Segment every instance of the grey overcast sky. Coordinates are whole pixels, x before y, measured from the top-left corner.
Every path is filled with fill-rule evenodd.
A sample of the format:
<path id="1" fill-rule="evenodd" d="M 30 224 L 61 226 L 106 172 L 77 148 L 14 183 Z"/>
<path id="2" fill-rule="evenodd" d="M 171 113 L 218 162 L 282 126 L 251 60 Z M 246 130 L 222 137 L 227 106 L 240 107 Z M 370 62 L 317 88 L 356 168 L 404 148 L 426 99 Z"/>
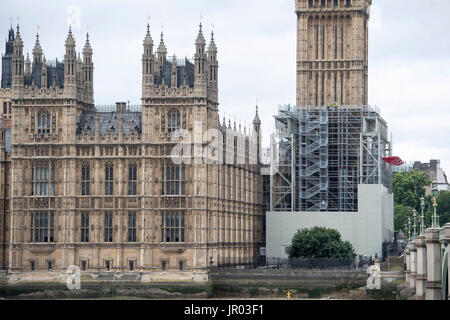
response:
<path id="1" fill-rule="evenodd" d="M 126 0 L 82 0 L 64 1 L 0 0 L 0 39 L 6 39 L 11 19 L 14 26 L 19 19 L 26 52 L 31 53 L 39 27 L 40 41 L 47 60 L 63 58 L 68 25 L 72 22 L 79 52 L 85 41 L 85 33 L 89 32 L 94 54 L 95 101 L 98 105 L 113 104 L 117 101 L 129 101 L 133 104 L 139 104 L 141 91 L 141 64 L 142 44 L 149 16 L 153 41 L 158 45 L 161 31 L 164 31 L 166 45 L 170 55 L 193 57 L 195 49 L 194 43 L 201 17 L 208 40 L 210 31 L 214 30 L 219 53 L 220 111 L 230 119 L 250 123 L 254 115 L 256 101 L 259 101 L 266 143 L 274 125 L 273 117 L 279 104 L 295 103 L 296 30 L 295 1 L 291 0 Z M 450 111 L 450 43 L 448 33 L 450 22 L 443 14 L 450 11 L 450 0 L 373 0 L 370 28 L 369 63 L 369 103 L 379 107 L 393 135 L 394 153 L 407 161 L 441 159 L 443 168 L 450 174 Z M 0 51 L 4 51 L 4 43 L 1 43 Z"/>

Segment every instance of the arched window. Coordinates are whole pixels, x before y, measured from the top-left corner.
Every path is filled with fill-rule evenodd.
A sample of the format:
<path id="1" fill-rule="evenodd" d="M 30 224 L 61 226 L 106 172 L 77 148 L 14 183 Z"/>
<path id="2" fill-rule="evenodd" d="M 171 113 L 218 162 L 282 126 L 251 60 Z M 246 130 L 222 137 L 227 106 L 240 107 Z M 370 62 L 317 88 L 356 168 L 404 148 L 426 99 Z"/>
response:
<path id="1" fill-rule="evenodd" d="M 46 111 L 41 111 L 38 116 L 38 134 L 43 134 L 50 133 L 50 113 L 49 113 Z"/>
<path id="2" fill-rule="evenodd" d="M 179 111 L 174 109 L 175 110 L 171 110 L 168 115 L 168 133 L 170 134 L 175 131 L 175 130 L 180 129 L 181 122 L 181 118 L 180 113 Z"/>

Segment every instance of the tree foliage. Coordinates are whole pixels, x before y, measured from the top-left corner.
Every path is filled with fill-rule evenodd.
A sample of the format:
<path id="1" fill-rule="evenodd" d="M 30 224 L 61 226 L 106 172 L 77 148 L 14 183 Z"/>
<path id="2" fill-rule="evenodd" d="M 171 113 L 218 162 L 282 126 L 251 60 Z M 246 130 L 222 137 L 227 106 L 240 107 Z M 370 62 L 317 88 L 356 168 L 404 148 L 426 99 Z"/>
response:
<path id="1" fill-rule="evenodd" d="M 450 222 L 450 191 L 441 191 L 438 196 L 437 199 L 437 203 L 438 207 L 437 208 L 437 212 L 439 215 L 440 225 L 442 226 Z"/>
<path id="2" fill-rule="evenodd" d="M 394 228 L 395 232 L 398 232 L 405 229 L 405 225 L 408 221 L 408 217 L 412 217 L 413 215 L 413 208 L 401 205 L 395 205 L 394 210 Z"/>
<path id="3" fill-rule="evenodd" d="M 407 172 L 402 171 L 395 174 L 393 179 L 394 193 L 394 205 L 401 205 L 413 208 L 420 210 L 420 201 L 421 197 L 425 197 L 425 187 L 430 185 L 431 182 L 428 180 L 426 175 L 424 172 L 420 172 L 414 169 L 414 170 Z"/>
<path id="4" fill-rule="evenodd" d="M 324 228 L 325 227 L 315 227 L 310 229 L 301 229 L 295 234 L 292 240 L 292 244 L 289 250 L 289 258 L 328 258 L 351 259 L 356 259 L 356 254 L 350 242 L 341 240 L 341 235 L 337 230 Z"/>
<path id="5" fill-rule="evenodd" d="M 393 183 L 394 185 L 394 227 L 397 232 L 404 228 L 404 224 L 407 223 L 408 216 L 413 217 L 412 209 L 416 209 L 418 214 L 418 218 L 420 218 L 421 212 L 421 197 L 425 197 L 425 222 L 426 226 L 430 226 L 434 209 L 432 196 L 425 196 L 425 187 L 430 185 L 431 181 L 427 180 L 426 174 L 415 170 L 408 172 L 399 172 L 394 175 Z M 442 226 L 450 221 L 450 191 L 440 191 L 437 197 L 437 212 L 440 217 L 440 225 Z"/>

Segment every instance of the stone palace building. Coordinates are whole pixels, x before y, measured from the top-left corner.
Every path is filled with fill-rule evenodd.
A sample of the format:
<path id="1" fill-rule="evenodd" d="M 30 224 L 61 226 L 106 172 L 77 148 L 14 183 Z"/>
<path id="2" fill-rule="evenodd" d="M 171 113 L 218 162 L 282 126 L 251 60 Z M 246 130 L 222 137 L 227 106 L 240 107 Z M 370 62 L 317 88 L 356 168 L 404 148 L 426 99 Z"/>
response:
<path id="1" fill-rule="evenodd" d="M 2 79 L 0 93 L 1 124 L 0 139 L 0 265 L 10 272 L 63 272 L 71 265 L 79 266 L 82 271 L 155 272 L 193 273 L 225 263 L 241 264 L 254 263 L 263 245 L 263 230 L 262 180 L 259 162 L 261 121 L 256 113 L 252 128 L 242 128 L 219 120 L 217 48 L 212 34 L 208 49 L 200 24 L 194 60 L 168 57 L 162 34 L 159 46 L 155 51 L 149 25 L 143 43 L 142 66 L 142 106 L 132 107 L 125 103 L 117 103 L 114 110 L 103 110 L 94 104 L 94 71 L 93 54 L 88 35 L 80 57 L 71 29 L 65 42 L 65 55 L 62 61 L 46 61 L 37 35 L 31 59 L 24 55 L 20 29 L 10 30 L 2 63 Z M 209 129 L 216 129 L 223 135 L 223 148 L 210 152 L 207 158 L 201 157 L 208 143 L 200 138 Z M 187 161 L 177 165 L 170 154 L 186 138 L 176 129 L 184 129 L 196 143 L 185 144 L 179 157 Z M 206 161 L 219 158 L 217 153 L 222 153 L 225 163 Z"/>

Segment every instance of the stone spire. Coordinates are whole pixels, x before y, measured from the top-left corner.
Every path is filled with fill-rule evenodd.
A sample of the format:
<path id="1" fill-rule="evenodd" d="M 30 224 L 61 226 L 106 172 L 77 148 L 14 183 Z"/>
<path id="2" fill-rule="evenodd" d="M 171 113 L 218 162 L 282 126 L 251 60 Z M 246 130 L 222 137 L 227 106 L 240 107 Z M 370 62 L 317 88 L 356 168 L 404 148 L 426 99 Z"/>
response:
<path id="1" fill-rule="evenodd" d="M 151 25 L 147 24 L 147 31 L 144 40 L 143 45 L 144 49 L 142 57 L 142 97 L 148 97 L 151 91 L 151 89 L 154 84 L 154 74 L 155 70 L 154 66 L 155 64 L 153 50 L 154 43 L 150 32 L 150 26 Z"/>
<path id="2" fill-rule="evenodd" d="M 161 33 L 161 37 L 159 46 L 157 51 L 158 55 L 158 60 L 161 64 L 165 62 L 167 54 L 167 49 L 164 42 L 164 36 L 162 31 Z"/>
<path id="3" fill-rule="evenodd" d="M 258 105 L 256 105 L 256 113 L 253 122 L 253 134 L 254 134 L 256 139 L 257 139 L 256 143 L 257 147 L 257 151 L 256 156 L 257 156 L 256 160 L 256 164 L 260 163 L 261 149 L 261 121 L 258 114 Z"/>
<path id="4" fill-rule="evenodd" d="M 76 45 L 75 40 L 73 36 L 71 27 L 70 26 L 69 31 L 67 38 L 65 42 L 65 51 L 64 62 L 65 68 L 64 77 L 64 83 L 65 91 L 69 92 L 69 87 L 76 87 L 76 68 L 77 64 Z M 75 94 L 74 90 L 71 94 Z"/>
<path id="5" fill-rule="evenodd" d="M 23 49 L 23 42 L 21 38 L 20 31 L 20 27 L 21 26 L 17 25 L 17 29 L 16 34 L 14 41 L 14 47 L 22 47 Z"/>
<path id="6" fill-rule="evenodd" d="M 86 58 L 87 55 L 92 55 L 92 52 L 93 54 L 92 48 L 90 44 L 89 38 L 89 34 L 87 32 L 86 36 L 86 40 L 85 45 L 83 49 L 83 55 L 85 60 Z"/>
<path id="7" fill-rule="evenodd" d="M 36 34 L 36 40 L 35 45 L 32 52 L 33 56 L 33 69 L 36 63 L 40 63 L 42 60 L 43 52 L 40 43 L 39 38 L 39 34 Z"/>
<path id="8" fill-rule="evenodd" d="M 215 43 L 214 36 L 214 32 L 211 32 L 211 38 L 210 43 L 208 49 L 207 57 L 209 66 L 207 67 L 207 71 L 209 74 L 209 86 L 208 86 L 210 94 L 213 100 L 218 101 L 218 70 L 217 51 L 217 47 Z"/>
<path id="9" fill-rule="evenodd" d="M 200 22 L 199 28 L 199 32 L 196 41 L 196 46 L 199 47 L 203 47 L 203 49 L 206 45 L 206 42 L 203 33 L 202 29 L 202 25 Z"/>
<path id="10" fill-rule="evenodd" d="M 91 47 L 89 39 L 89 35 L 87 32 L 86 37 L 86 41 L 83 50 L 82 76 L 82 80 L 84 84 L 85 89 L 89 92 L 89 95 L 93 102 L 93 73 L 94 69 L 92 57 L 93 53 L 92 47 Z"/>
<path id="11" fill-rule="evenodd" d="M 13 79 L 12 84 L 13 89 L 23 89 L 24 81 L 24 65 L 23 46 L 23 42 L 21 38 L 19 25 L 17 25 L 17 29 L 16 36 L 14 40 L 13 49 L 12 65 L 13 65 L 12 71 L 12 75 Z"/>
<path id="12" fill-rule="evenodd" d="M 256 106 L 256 113 L 253 121 L 254 129 L 259 131 L 259 129 L 261 125 L 261 121 L 259 117 L 258 108 L 259 108 L 257 104 Z"/>
<path id="13" fill-rule="evenodd" d="M 217 53 L 217 47 L 215 43 L 214 36 L 214 32 L 211 32 L 211 38 L 210 43 L 208 48 L 208 52 L 211 53 Z"/>
<path id="14" fill-rule="evenodd" d="M 72 33 L 72 29 L 70 25 L 69 30 L 68 36 L 65 43 L 66 48 L 67 47 L 75 47 L 76 45 L 76 43 Z"/>
<path id="15" fill-rule="evenodd" d="M 205 53 L 206 42 L 203 33 L 202 28 L 202 24 L 200 23 L 198 35 L 195 43 L 196 47 L 195 60 L 195 87 L 199 90 L 198 93 L 202 92 L 206 93 L 206 79 L 205 72 L 207 68 L 206 63 L 207 57 Z"/>
<path id="16" fill-rule="evenodd" d="M 150 26 L 151 25 L 147 24 L 147 30 L 146 35 L 144 41 L 144 48 L 151 50 L 149 52 L 145 51 L 144 54 L 149 55 L 151 55 L 153 48 L 153 44 L 154 46 L 153 40 L 151 36 L 150 30 Z"/>

